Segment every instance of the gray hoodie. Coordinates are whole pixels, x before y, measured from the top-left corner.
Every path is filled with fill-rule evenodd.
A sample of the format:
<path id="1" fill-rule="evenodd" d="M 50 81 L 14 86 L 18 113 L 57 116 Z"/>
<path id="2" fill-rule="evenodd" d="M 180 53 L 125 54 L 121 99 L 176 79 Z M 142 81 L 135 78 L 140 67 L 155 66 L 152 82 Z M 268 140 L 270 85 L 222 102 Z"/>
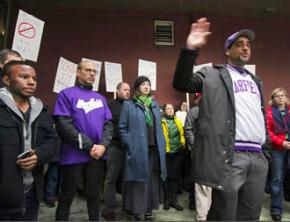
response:
<path id="1" fill-rule="evenodd" d="M 27 123 L 24 118 L 23 115 L 17 106 L 10 91 L 5 87 L 1 88 L 0 89 L 0 100 L 1 100 L 22 120 L 23 128 L 24 150 L 24 151 L 32 148 L 31 143 L 31 126 L 34 120 L 38 117 L 41 112 L 43 108 L 43 104 L 39 98 L 33 97 L 34 96 L 29 97 L 30 111 L 30 113 L 29 122 Z M 26 193 L 32 189 L 34 180 L 33 176 L 31 171 L 23 171 L 23 175 L 24 193 Z"/>

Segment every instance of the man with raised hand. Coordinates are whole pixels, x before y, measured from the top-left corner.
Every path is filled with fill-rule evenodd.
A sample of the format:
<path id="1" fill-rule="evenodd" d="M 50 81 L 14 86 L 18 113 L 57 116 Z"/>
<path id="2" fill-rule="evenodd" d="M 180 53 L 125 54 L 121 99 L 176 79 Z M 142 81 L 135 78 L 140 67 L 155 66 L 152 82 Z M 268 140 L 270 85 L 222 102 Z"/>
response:
<path id="1" fill-rule="evenodd" d="M 199 50 L 205 45 L 210 34 L 210 24 L 205 17 L 192 24 L 185 46 L 182 50 L 178 61 L 173 82 L 174 88 L 180 91 L 193 93 L 201 92 L 203 96 L 200 105 L 195 141 L 193 174 L 195 182 L 212 187 L 212 203 L 207 220 L 243 220 L 247 221 L 254 220 L 259 220 L 268 165 L 265 155 L 268 156 L 269 143 L 266 128 L 264 106 L 260 79 L 245 69 L 245 64 L 250 60 L 251 50 L 255 35 L 252 30 L 246 29 L 235 32 L 226 39 L 225 46 L 226 64 L 206 67 L 195 73 L 192 72 Z"/>

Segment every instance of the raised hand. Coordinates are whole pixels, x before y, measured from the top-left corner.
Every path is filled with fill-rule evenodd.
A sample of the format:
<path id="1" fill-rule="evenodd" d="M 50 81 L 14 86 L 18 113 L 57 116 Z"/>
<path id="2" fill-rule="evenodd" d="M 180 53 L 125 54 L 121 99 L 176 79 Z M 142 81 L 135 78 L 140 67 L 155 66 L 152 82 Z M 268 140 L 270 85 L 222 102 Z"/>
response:
<path id="1" fill-rule="evenodd" d="M 201 18 L 191 25 L 191 29 L 186 41 L 186 47 L 189 49 L 198 49 L 204 46 L 207 42 L 207 37 L 212 33 L 208 30 L 210 29 L 210 24 L 207 20 L 206 18 Z"/>

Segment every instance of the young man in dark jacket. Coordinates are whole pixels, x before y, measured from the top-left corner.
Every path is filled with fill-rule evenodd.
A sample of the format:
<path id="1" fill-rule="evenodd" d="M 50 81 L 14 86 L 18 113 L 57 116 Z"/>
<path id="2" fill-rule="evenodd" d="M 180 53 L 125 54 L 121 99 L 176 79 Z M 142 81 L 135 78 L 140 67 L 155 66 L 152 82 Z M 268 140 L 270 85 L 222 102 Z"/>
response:
<path id="1" fill-rule="evenodd" d="M 208 217 L 209 220 L 259 220 L 268 165 L 264 153 L 268 139 L 266 135 L 264 104 L 260 79 L 249 72 L 244 67 L 251 55 L 251 48 L 255 35 L 252 30 L 241 30 L 229 36 L 225 43 L 226 64 L 203 68 L 196 73 L 192 73 L 192 69 L 198 54 L 198 50 L 204 46 L 210 33 L 209 29 L 210 25 L 206 18 L 202 18 L 193 23 L 184 48 L 181 53 L 176 70 L 173 83 L 175 89 L 187 92 L 202 92 L 203 97 L 201 101 L 197 126 L 197 133 L 195 138 L 194 161 L 194 176 L 195 182 L 209 186 L 213 188 L 212 203 Z"/>
<path id="2" fill-rule="evenodd" d="M 37 220 L 39 204 L 42 198 L 43 190 L 43 165 L 48 162 L 53 151 L 56 134 L 53 128 L 52 121 L 47 109 L 39 99 L 33 96 L 36 89 L 36 71 L 32 66 L 23 61 L 13 61 L 6 64 L 3 69 L 3 80 L 5 87 L 0 89 L 0 220 L 20 220 L 22 221 Z M 19 155 L 25 151 L 27 155 Z"/>

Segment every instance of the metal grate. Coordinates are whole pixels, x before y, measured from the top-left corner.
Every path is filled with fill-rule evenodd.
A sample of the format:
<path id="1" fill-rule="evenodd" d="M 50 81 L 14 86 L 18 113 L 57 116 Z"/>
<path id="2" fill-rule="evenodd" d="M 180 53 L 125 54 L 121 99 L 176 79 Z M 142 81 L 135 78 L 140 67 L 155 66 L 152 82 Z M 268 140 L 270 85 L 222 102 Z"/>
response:
<path id="1" fill-rule="evenodd" d="M 154 20 L 155 39 L 155 45 L 162 45 L 173 46 L 174 44 L 174 22 L 172 21 Z"/>

